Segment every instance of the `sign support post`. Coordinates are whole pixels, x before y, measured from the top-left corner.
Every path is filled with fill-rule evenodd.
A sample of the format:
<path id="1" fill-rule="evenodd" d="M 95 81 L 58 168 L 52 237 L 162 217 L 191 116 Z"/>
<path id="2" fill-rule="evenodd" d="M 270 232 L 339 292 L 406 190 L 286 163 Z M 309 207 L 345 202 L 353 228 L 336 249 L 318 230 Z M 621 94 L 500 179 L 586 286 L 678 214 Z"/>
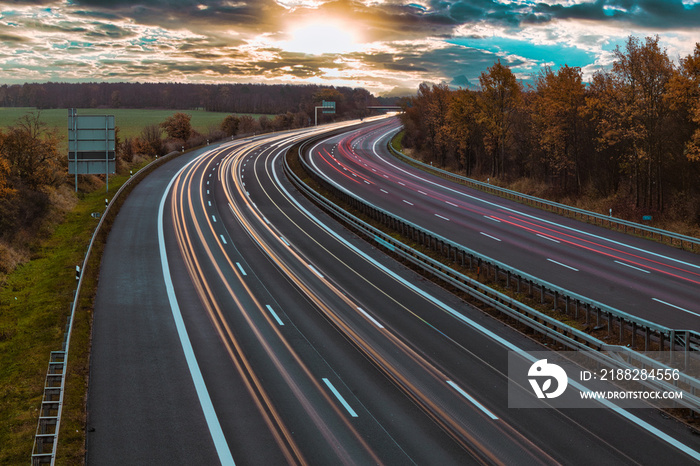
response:
<path id="1" fill-rule="evenodd" d="M 336 103 L 333 101 L 327 101 L 323 100 L 321 106 L 316 106 L 315 109 L 315 126 L 317 126 L 317 112 L 319 108 L 322 109 L 322 113 L 327 114 L 335 114 L 336 112 L 336 106 L 335 108 Z"/>

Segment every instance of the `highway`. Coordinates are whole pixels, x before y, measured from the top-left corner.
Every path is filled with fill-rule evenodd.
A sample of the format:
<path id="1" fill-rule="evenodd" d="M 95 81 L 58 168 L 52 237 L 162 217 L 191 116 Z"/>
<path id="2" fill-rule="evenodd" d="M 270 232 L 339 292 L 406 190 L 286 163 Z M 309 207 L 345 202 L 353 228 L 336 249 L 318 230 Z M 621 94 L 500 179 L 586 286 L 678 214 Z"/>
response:
<path id="1" fill-rule="evenodd" d="M 310 160 L 317 171 L 329 181 L 378 206 L 464 246 L 544 280 L 623 311 L 675 329 L 700 330 L 700 259 L 692 253 L 563 217 L 468 188 L 431 175 L 398 161 L 387 152 L 386 141 L 398 130 L 398 121 L 373 129 L 327 139 L 313 148 Z"/>
<path id="2" fill-rule="evenodd" d="M 105 249 L 95 307 L 88 410 L 88 464 L 98 464 L 436 464 L 642 464 L 656 462 L 681 464 L 699 460 L 700 442 L 685 427 L 652 411 L 509 409 L 507 398 L 507 351 L 543 351 L 543 347 L 413 273 L 342 227 L 295 191 L 282 172 L 282 159 L 287 149 L 310 132 L 305 130 L 234 142 L 184 156 L 156 170 L 133 191 L 117 217 Z M 389 128 L 356 132 L 371 148 L 378 146 L 364 135 L 383 135 Z M 332 154 L 334 142 L 331 138 L 327 151 Z"/>

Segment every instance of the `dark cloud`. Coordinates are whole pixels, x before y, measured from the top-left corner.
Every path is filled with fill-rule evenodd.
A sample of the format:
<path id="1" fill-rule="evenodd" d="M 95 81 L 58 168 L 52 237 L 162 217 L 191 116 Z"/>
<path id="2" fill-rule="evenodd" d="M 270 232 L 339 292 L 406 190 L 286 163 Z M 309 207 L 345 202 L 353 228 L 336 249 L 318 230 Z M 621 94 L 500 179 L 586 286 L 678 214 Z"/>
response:
<path id="1" fill-rule="evenodd" d="M 94 23 L 91 25 L 95 28 L 85 34 L 88 37 L 95 39 L 103 38 L 116 39 L 137 36 L 133 31 L 108 23 Z"/>
<path id="2" fill-rule="evenodd" d="M 4 42 L 7 43 L 19 44 L 20 43 L 26 42 L 29 40 L 24 37 L 14 35 L 0 32 L 0 43 Z"/>
<path id="3" fill-rule="evenodd" d="M 146 2 L 139 0 L 74 0 L 72 4 L 80 9 L 81 14 L 88 16 L 108 15 L 112 19 L 129 19 L 143 25 L 155 25 L 170 29 L 184 28 L 201 32 L 212 31 L 222 28 L 239 28 L 260 32 L 267 30 L 278 22 L 278 17 L 287 11 L 272 0 L 238 0 L 234 1 L 222 0 L 154 0 Z"/>
<path id="4" fill-rule="evenodd" d="M 533 22 L 533 15 L 522 19 L 524 23 L 549 21 L 554 19 L 575 20 L 588 20 L 629 25 L 660 30 L 667 30 L 683 28 L 700 28 L 700 4 L 694 4 L 684 5 L 682 0 L 598 0 L 591 3 L 582 3 L 568 6 L 539 4 L 533 12 L 538 14 Z"/>
<path id="5" fill-rule="evenodd" d="M 331 0 L 315 8 L 286 8 L 270 0 L 0 0 L 0 42 L 13 58 L 0 58 L 0 71 L 14 79 L 22 75 L 21 70 L 38 71 L 46 70 L 56 76 L 61 75 L 58 59 L 90 66 L 94 80 L 103 77 L 127 79 L 209 81 L 238 79 L 299 80 L 318 78 L 340 81 L 372 82 L 386 89 L 393 87 L 404 88 L 406 82 L 441 81 L 464 87 L 478 83 L 479 74 L 499 59 L 526 74 L 532 66 L 553 61 L 554 49 L 563 49 L 560 45 L 534 46 L 532 38 L 513 39 L 496 47 L 488 47 L 489 40 L 458 43 L 456 34 L 473 31 L 474 36 L 501 30 L 509 37 L 517 37 L 518 32 L 526 28 L 540 39 L 555 44 L 561 27 L 545 27 L 551 23 L 586 21 L 588 32 L 574 32 L 568 39 L 570 49 L 597 50 L 615 34 L 595 29 L 595 23 L 613 26 L 624 35 L 633 30 L 674 31 L 678 29 L 693 31 L 700 26 L 700 4 L 684 5 L 681 0 L 597 0 L 568 5 L 555 3 L 484 0 L 431 0 L 422 6 L 403 0 L 376 2 L 353 0 Z M 316 55 L 288 52 L 280 48 L 289 39 L 286 28 L 314 17 L 340 19 L 370 46 L 367 51 L 334 55 Z M 36 6 L 28 12 L 20 6 Z M 590 52 L 591 63 L 596 59 L 595 52 Z M 46 64 L 40 65 L 36 57 L 42 57 Z"/>

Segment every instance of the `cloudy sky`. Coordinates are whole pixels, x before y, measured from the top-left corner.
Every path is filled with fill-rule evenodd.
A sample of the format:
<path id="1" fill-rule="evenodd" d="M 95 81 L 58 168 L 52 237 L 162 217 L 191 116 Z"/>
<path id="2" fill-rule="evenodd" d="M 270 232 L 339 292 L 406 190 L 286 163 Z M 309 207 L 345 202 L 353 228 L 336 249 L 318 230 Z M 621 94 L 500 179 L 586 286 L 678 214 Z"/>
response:
<path id="1" fill-rule="evenodd" d="M 640 37 L 658 35 L 673 60 L 691 53 L 700 36 L 700 0 L 499 0 L 149 0 L 0 0 L 0 84 L 54 81 L 91 81 L 320 83 L 365 88 L 378 95 L 409 89 L 414 92 L 420 82 L 445 82 L 461 87 L 477 84 L 479 74 L 499 59 L 525 80 L 546 65 L 556 68 L 564 64 L 582 67 L 587 76 L 611 63 L 613 50 L 631 35 Z"/>

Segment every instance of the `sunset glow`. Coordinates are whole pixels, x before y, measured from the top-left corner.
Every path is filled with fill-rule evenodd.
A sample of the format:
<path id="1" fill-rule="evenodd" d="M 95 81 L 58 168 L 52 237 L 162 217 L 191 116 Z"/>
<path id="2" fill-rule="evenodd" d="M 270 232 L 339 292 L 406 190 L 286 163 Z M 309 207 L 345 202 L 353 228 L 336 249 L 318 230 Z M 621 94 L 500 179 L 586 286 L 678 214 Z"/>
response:
<path id="1" fill-rule="evenodd" d="M 360 46 L 357 41 L 355 34 L 351 32 L 347 26 L 336 20 L 315 20 L 308 22 L 296 25 L 290 29 L 289 34 L 291 38 L 289 41 L 280 43 L 280 47 L 286 51 L 302 53 L 314 55 L 325 54 L 340 54 L 358 51 Z"/>
<path id="2" fill-rule="evenodd" d="M 689 0 L 666 0 L 662 2 L 632 2 L 574 0 L 542 2 L 499 0 L 408 1 L 390 0 L 336 1 L 322 0 L 181 0 L 174 2 L 142 2 L 136 8 L 133 0 L 96 1 L 89 0 L 0 0 L 0 83 L 10 84 L 37 81 L 89 81 L 208 82 L 321 83 L 346 86 L 362 86 L 376 94 L 413 93 L 421 82 L 445 82 L 454 87 L 476 87 L 480 73 L 499 59 L 510 67 L 525 82 L 547 65 L 556 68 L 565 65 L 581 67 L 588 81 L 595 71 L 611 66 L 615 47 L 622 45 L 631 34 L 640 37 L 659 34 L 661 44 L 674 59 L 691 53 L 699 37 L 700 3 Z"/>

